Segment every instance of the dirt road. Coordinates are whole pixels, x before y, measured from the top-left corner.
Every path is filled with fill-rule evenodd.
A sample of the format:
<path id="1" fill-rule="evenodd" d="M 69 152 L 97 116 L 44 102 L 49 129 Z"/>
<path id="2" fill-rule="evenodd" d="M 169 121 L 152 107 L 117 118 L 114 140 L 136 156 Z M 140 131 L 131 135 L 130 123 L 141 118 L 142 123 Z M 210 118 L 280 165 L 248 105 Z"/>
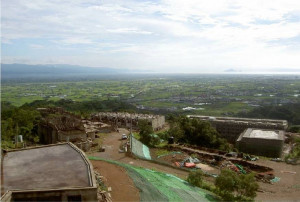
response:
<path id="1" fill-rule="evenodd" d="M 121 139 L 122 134 L 129 134 L 129 131 L 125 129 L 119 129 L 120 130 L 119 132 L 111 133 L 104 138 L 103 142 L 103 146 L 105 146 L 105 152 L 98 152 L 87 154 L 90 156 L 100 157 L 106 159 L 113 160 L 132 165 L 142 167 L 159 171 L 172 174 L 183 179 L 186 179 L 188 175 L 188 173 L 189 172 L 176 169 L 175 169 L 147 161 L 142 160 L 129 157 L 124 154 L 126 153 L 119 153 L 119 148 L 120 144 L 124 143 L 126 141 Z"/>

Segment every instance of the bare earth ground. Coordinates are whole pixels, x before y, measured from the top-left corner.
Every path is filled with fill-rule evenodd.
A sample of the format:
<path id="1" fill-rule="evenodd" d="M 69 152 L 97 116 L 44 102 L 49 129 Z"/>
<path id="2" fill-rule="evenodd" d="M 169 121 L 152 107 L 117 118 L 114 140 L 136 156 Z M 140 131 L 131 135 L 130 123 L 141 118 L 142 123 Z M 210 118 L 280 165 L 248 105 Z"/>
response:
<path id="1" fill-rule="evenodd" d="M 269 160 L 265 159 L 259 159 L 256 163 L 273 168 L 275 176 L 280 178 L 280 181 L 273 184 L 270 184 L 259 182 L 260 188 L 265 192 L 258 192 L 256 199 L 258 201 L 295 201 L 300 200 L 300 165 L 289 165 L 285 163 L 281 162 L 273 162 Z M 180 170 L 173 168 L 168 167 L 147 161 L 137 159 L 126 156 L 124 153 L 118 153 L 121 142 L 120 138 L 123 133 L 128 134 L 130 133 L 126 130 L 121 128 L 119 133 L 116 132 L 108 134 L 103 141 L 104 145 L 106 148 L 106 152 L 94 152 L 87 155 L 99 157 L 111 160 L 115 160 L 120 162 L 155 170 L 175 175 L 183 179 L 186 179 L 188 175 L 187 171 Z M 100 169 L 99 173 L 105 177 L 106 177 Z M 289 173 L 284 171 L 296 172 L 296 174 Z M 107 174 L 108 176 L 111 170 L 106 170 Z M 124 169 L 123 175 L 128 177 Z M 212 182 L 212 179 L 208 180 Z M 96 165 L 92 164 L 96 167 Z"/>
<path id="2" fill-rule="evenodd" d="M 133 182 L 131 178 L 127 175 L 127 173 L 125 169 L 119 166 L 109 163 L 102 161 L 91 161 L 95 170 L 101 174 L 101 176 L 105 177 L 105 183 L 107 187 L 111 187 L 112 191 L 110 192 L 113 201 L 140 201 L 139 192 L 139 190 L 135 187 Z"/>
<path id="3" fill-rule="evenodd" d="M 88 154 L 90 156 L 94 156 L 117 161 L 124 163 L 130 164 L 135 166 L 142 167 L 159 171 L 172 174 L 183 179 L 187 178 L 188 173 L 189 172 L 176 169 L 175 169 L 147 161 L 142 160 L 133 158 L 127 156 L 123 153 L 119 153 L 119 147 L 122 142 L 126 142 L 120 140 L 122 133 L 129 134 L 128 130 L 123 129 L 119 129 L 120 131 L 119 133 L 115 132 L 108 134 L 103 141 L 103 146 L 105 146 L 105 152 L 96 152 Z"/>
<path id="4" fill-rule="evenodd" d="M 299 201 L 300 199 L 300 165 L 290 165 L 283 162 L 274 162 L 269 160 L 261 159 L 257 161 L 257 165 L 258 164 L 270 167 L 274 169 L 274 174 L 275 176 L 280 178 L 279 182 L 273 184 L 259 183 L 260 188 L 265 191 L 267 192 L 263 193 L 259 192 L 258 191 L 256 200 L 260 200 L 267 201 L 265 200 L 288 201 Z M 296 172 L 296 174 L 289 173 L 284 171 L 287 171 Z"/>

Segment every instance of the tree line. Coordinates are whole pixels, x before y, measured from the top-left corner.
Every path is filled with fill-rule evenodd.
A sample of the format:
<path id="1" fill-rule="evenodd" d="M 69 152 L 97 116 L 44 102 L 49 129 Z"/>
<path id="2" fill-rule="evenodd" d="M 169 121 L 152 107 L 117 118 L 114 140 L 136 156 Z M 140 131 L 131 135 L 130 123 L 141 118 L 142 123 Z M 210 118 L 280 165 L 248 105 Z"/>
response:
<path id="1" fill-rule="evenodd" d="M 232 146 L 228 143 L 226 139 L 222 138 L 218 132 L 211 126 L 209 122 L 202 121 L 197 119 L 191 119 L 184 116 L 176 116 L 172 115 L 168 117 L 170 127 L 171 128 L 167 131 L 159 133 L 155 136 L 153 133 L 152 127 L 145 121 L 140 121 L 139 124 L 140 136 L 140 140 L 145 144 L 149 146 L 155 146 L 156 143 L 160 143 L 158 137 L 162 139 L 167 140 L 171 137 L 173 138 L 175 142 L 179 143 L 183 143 L 200 146 L 204 147 L 217 149 L 225 151 L 229 151 L 232 150 Z"/>
<path id="2" fill-rule="evenodd" d="M 268 106 L 262 106 L 254 109 L 248 112 L 241 112 L 237 113 L 238 118 L 239 117 L 255 118 L 268 119 L 281 119 L 286 120 L 292 125 L 300 125 L 300 103 L 296 103 L 292 104 L 288 104 L 280 106 L 276 105 Z"/>

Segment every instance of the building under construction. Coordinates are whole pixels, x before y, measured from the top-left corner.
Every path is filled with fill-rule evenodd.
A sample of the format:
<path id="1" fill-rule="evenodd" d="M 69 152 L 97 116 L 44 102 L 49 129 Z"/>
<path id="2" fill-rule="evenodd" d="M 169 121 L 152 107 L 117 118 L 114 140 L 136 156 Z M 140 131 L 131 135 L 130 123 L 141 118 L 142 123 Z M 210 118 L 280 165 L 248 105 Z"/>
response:
<path id="1" fill-rule="evenodd" d="M 229 142 L 234 143 L 242 132 L 249 128 L 267 129 L 276 130 L 286 130 L 288 126 L 288 122 L 285 120 L 260 119 L 241 118 L 225 117 L 216 117 L 206 116 L 192 115 L 188 115 L 189 118 L 195 118 L 203 121 L 207 121 L 211 123 L 211 124 L 222 136 L 222 137 L 226 138 Z"/>
<path id="2" fill-rule="evenodd" d="M 280 130 L 265 130 L 248 128 L 241 134 L 237 140 L 236 145 L 240 152 L 242 152 L 257 155 L 271 157 L 281 157 L 284 141 L 284 131 Z"/>
<path id="3" fill-rule="evenodd" d="M 72 142 L 85 151 L 89 150 L 92 144 L 92 140 L 95 138 L 95 134 L 97 130 L 90 127 L 82 121 L 81 117 L 65 111 L 61 108 L 40 108 L 37 110 L 41 111 L 42 117 L 41 121 L 38 126 L 38 133 L 41 138 L 41 142 L 48 144 L 52 144 L 60 142 Z"/>
<path id="4" fill-rule="evenodd" d="M 97 185 L 92 165 L 89 161 L 85 154 L 72 143 L 64 143 L 60 144 L 51 145 L 8 151 L 3 151 L 1 157 L 1 201 L 9 202 L 10 201 L 97 201 Z"/>
<path id="5" fill-rule="evenodd" d="M 137 129 L 138 127 L 138 122 L 141 120 L 145 120 L 149 123 L 148 124 L 152 126 L 153 130 L 156 131 L 162 129 L 165 123 L 165 116 L 146 114 L 134 114 L 119 112 L 100 112 L 92 116 L 92 120 L 107 123 L 115 127 L 116 128 L 121 127 L 128 128 L 132 127 L 133 129 Z"/>

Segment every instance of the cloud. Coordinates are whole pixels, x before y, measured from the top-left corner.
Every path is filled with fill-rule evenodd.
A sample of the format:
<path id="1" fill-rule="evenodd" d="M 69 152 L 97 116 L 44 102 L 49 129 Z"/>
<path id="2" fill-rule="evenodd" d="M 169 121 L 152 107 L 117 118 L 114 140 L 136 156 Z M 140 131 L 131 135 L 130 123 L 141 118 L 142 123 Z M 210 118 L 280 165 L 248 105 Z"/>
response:
<path id="1" fill-rule="evenodd" d="M 70 38 L 72 37 L 60 40 L 54 40 L 53 42 L 60 44 L 70 45 L 77 44 L 91 44 L 93 43 L 92 40 L 84 38 Z"/>
<path id="2" fill-rule="evenodd" d="M 30 44 L 30 47 L 34 49 L 42 49 L 45 47 L 43 45 L 37 44 Z"/>
<path id="3" fill-rule="evenodd" d="M 135 28 L 119 28 L 117 29 L 107 29 L 106 31 L 110 33 L 126 34 L 152 34 L 152 32 L 140 30 Z"/>
<path id="4" fill-rule="evenodd" d="M 3 49 L 2 58 L 7 61 L 20 60 L 35 63 L 60 62 L 83 65 L 150 69 L 160 71 L 180 71 L 199 72 L 210 71 L 215 72 L 230 68 L 238 68 L 242 70 L 264 69 L 271 69 L 275 66 L 282 67 L 300 68 L 299 53 L 300 17 L 299 13 L 300 1 L 296 0 L 253 0 L 249 1 L 231 0 L 190 0 L 186 1 L 176 0 L 144 1 L 130 0 L 126 1 L 118 0 L 74 0 L 70 1 L 50 0 L 31 0 L 30 2 L 21 0 L 4 0 L 2 6 L 2 40 Z M 31 40 L 31 45 L 20 42 L 23 40 Z M 25 51 L 26 55 L 20 55 L 20 49 Z M 38 56 L 35 51 L 37 48 L 40 52 Z"/>

